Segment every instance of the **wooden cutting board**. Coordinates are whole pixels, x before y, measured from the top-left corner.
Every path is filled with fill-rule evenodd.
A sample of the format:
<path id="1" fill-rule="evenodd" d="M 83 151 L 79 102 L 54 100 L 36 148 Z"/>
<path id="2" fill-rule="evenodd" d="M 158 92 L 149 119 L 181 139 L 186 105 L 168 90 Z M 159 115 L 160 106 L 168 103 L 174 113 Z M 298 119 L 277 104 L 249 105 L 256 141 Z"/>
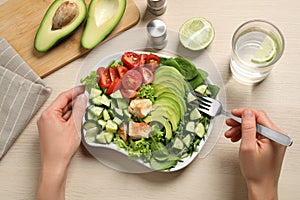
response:
<path id="1" fill-rule="evenodd" d="M 41 21 L 46 11 L 53 1 L 54 0 L 9 0 L 0 6 L 0 37 L 4 37 L 10 44 L 39 76 L 43 78 L 51 73 L 83 55 L 89 52 L 82 48 L 80 44 L 81 36 L 84 26 L 82 25 L 70 37 L 51 50 L 45 53 L 38 53 L 34 48 L 34 37 Z M 133 0 L 127 0 L 127 4 L 125 12 L 120 22 L 106 39 L 107 40 L 128 29 L 135 25 L 139 20 L 140 16 L 139 11 Z M 87 6 L 88 6 L 91 0 L 86 0 Z"/>

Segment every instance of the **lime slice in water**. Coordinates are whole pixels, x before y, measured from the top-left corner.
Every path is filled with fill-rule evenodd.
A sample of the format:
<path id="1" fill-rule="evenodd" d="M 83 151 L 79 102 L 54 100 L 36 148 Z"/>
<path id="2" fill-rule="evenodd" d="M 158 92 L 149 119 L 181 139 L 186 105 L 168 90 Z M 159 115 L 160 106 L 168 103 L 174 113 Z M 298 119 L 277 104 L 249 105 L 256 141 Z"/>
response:
<path id="1" fill-rule="evenodd" d="M 266 36 L 266 37 L 262 43 L 260 47 L 255 53 L 251 61 L 255 63 L 264 63 L 269 62 L 273 59 L 276 54 L 276 45 L 274 41 L 270 36 Z"/>
<path id="2" fill-rule="evenodd" d="M 191 50 L 200 50 L 205 48 L 210 45 L 214 38 L 215 33 L 212 24 L 207 20 L 203 18 L 199 17 L 195 17 L 195 18 L 190 19 L 183 24 L 179 31 L 179 39 L 182 45 L 187 48 Z"/>

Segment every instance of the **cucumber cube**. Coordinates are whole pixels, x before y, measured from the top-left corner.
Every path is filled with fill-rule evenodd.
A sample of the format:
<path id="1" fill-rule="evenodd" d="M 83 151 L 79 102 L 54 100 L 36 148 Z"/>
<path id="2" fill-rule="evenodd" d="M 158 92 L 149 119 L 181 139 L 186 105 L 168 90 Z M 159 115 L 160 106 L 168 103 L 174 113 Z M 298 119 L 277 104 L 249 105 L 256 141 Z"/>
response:
<path id="1" fill-rule="evenodd" d="M 104 105 L 108 107 L 110 106 L 111 101 L 107 96 L 103 94 L 101 97 L 102 97 L 101 101 L 102 105 Z"/>
<path id="2" fill-rule="evenodd" d="M 96 141 L 103 144 L 107 144 L 111 142 L 113 140 L 114 134 L 106 131 L 104 131 L 102 132 L 96 136 Z"/>
<path id="3" fill-rule="evenodd" d="M 128 102 L 124 99 L 117 99 L 117 105 L 119 109 L 127 109 L 128 107 Z"/>
<path id="4" fill-rule="evenodd" d="M 119 119 L 118 117 L 114 117 L 113 121 L 118 125 L 121 125 L 123 121 L 124 120 Z"/>
<path id="5" fill-rule="evenodd" d="M 186 131 L 190 132 L 194 132 L 195 130 L 195 123 L 191 121 L 186 124 L 186 129 L 185 127 Z"/>
<path id="6" fill-rule="evenodd" d="M 102 94 L 102 90 L 94 88 L 92 88 L 89 96 L 90 99 L 93 99 L 101 95 Z"/>
<path id="7" fill-rule="evenodd" d="M 108 120 L 106 123 L 106 124 L 105 128 L 107 132 L 116 133 L 117 129 L 118 129 L 118 125 L 113 121 L 112 120 Z"/>
<path id="8" fill-rule="evenodd" d="M 121 90 L 118 90 L 116 91 L 110 95 L 112 97 L 110 98 L 118 99 L 122 99 L 123 97 L 120 91 Z"/>
<path id="9" fill-rule="evenodd" d="M 197 99 L 190 91 L 187 95 L 187 103 L 189 103 Z"/>
<path id="10" fill-rule="evenodd" d="M 200 94 L 204 95 L 206 91 L 208 86 L 206 85 L 201 85 L 199 86 L 194 90 Z"/>
<path id="11" fill-rule="evenodd" d="M 190 120 L 193 120 L 191 121 L 196 120 L 197 120 L 201 118 L 202 116 L 200 112 L 197 108 L 195 108 L 191 111 L 190 116 Z"/>
<path id="12" fill-rule="evenodd" d="M 103 111 L 103 108 L 102 107 L 94 106 L 90 108 L 89 112 L 90 112 L 98 118 L 99 117 L 100 117 Z"/>
<path id="13" fill-rule="evenodd" d="M 184 146 L 184 144 L 182 140 L 178 138 L 175 138 L 173 145 L 173 147 L 174 149 L 183 150 Z"/>
<path id="14" fill-rule="evenodd" d="M 103 111 L 103 115 L 102 115 L 104 120 L 106 121 L 110 119 L 110 117 L 109 113 L 107 109 L 104 109 Z"/>
<path id="15" fill-rule="evenodd" d="M 101 120 L 98 120 L 98 123 L 102 129 L 104 129 L 106 125 L 106 121 L 102 120 L 104 119 L 99 119 Z"/>
<path id="16" fill-rule="evenodd" d="M 205 129 L 204 125 L 200 122 L 201 123 L 198 123 L 195 129 L 195 133 L 201 138 L 203 137 L 205 133 Z"/>

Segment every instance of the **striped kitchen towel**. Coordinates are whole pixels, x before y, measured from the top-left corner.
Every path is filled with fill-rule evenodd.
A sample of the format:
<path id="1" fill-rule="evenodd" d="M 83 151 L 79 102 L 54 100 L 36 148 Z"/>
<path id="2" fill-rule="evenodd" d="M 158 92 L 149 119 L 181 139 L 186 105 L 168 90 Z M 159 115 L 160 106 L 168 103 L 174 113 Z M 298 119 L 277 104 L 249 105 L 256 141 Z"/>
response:
<path id="1" fill-rule="evenodd" d="M 13 48 L 9 44 L 4 38 L 0 38 L 0 160 L 12 145 L 16 139 L 22 132 L 30 120 L 46 100 L 52 91 L 37 74 L 27 65 Z"/>

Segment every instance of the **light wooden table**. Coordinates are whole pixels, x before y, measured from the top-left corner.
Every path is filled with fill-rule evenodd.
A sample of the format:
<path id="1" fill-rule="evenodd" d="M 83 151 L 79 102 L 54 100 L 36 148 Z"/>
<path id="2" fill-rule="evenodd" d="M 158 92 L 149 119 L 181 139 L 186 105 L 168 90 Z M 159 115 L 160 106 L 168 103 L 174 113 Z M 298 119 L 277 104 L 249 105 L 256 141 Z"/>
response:
<path id="1" fill-rule="evenodd" d="M 300 174 L 299 170 L 300 166 L 300 137 L 299 133 L 300 127 L 300 96 L 299 92 L 300 82 L 299 58 L 300 52 L 300 1 L 296 0 L 245 0 L 239 1 L 225 0 L 221 1 L 213 0 L 169 0 L 166 14 L 157 18 L 163 19 L 170 29 L 177 31 L 185 20 L 195 16 L 202 16 L 207 18 L 213 23 L 216 33 L 215 40 L 207 50 L 210 57 L 215 63 L 222 77 L 225 84 L 227 100 L 226 105 L 228 110 L 237 107 L 253 107 L 266 110 L 276 124 L 287 132 L 294 139 L 294 145 L 287 150 L 282 169 L 279 187 L 279 193 L 280 199 L 300 199 Z M 247 199 L 247 189 L 239 168 L 238 157 L 239 143 L 233 144 L 221 135 L 216 145 L 209 155 L 203 159 L 196 159 L 186 169 L 173 173 L 156 173 L 134 174 L 120 172 L 109 168 L 97 161 L 81 147 L 74 157 L 70 167 L 67 183 L 66 194 L 67 199 L 86 199 L 90 200 L 95 199 L 182 199 L 235 200 Z M 0 199 L 34 199 L 36 190 L 40 165 L 39 140 L 37 130 L 36 121 L 42 110 L 48 106 L 59 93 L 74 86 L 77 75 L 84 58 L 80 58 L 44 79 L 53 89 L 51 96 L 40 111 L 32 120 L 5 157 L 0 161 Z M 267 79 L 259 85 L 252 87 L 239 84 L 231 76 L 228 65 L 231 48 L 231 38 L 234 31 L 241 23 L 254 18 L 261 18 L 274 23 L 281 29 L 285 37 L 286 47 L 283 56 Z M 137 27 L 143 27 L 154 16 L 146 13 L 146 0 L 135 0 L 141 12 L 141 19 Z"/>

